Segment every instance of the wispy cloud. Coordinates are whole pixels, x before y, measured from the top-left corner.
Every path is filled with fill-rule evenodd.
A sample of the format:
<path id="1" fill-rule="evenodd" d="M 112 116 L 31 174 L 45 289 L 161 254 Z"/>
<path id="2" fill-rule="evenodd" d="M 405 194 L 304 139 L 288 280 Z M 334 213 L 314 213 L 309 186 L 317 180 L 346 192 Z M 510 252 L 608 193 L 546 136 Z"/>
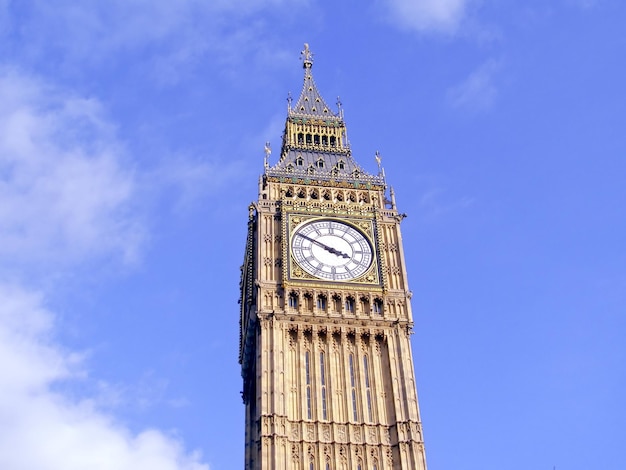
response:
<path id="1" fill-rule="evenodd" d="M 54 326 L 58 315 L 45 305 L 48 291 L 37 286 L 55 287 L 46 276 L 53 270 L 67 271 L 86 262 L 113 257 L 125 262 L 134 261 L 144 248 L 147 218 L 136 199 L 141 197 L 143 181 L 98 101 L 79 97 L 16 69 L 4 68 L 0 70 L 0 267 L 0 436 L 0 468 L 20 470 L 92 469 L 121 470 L 143 468 L 170 470 L 207 470 L 199 455 L 186 452 L 178 439 L 151 428 L 135 434 L 118 422 L 112 410 L 104 411 L 108 404 L 100 404 L 98 394 L 81 398 L 71 392 L 76 380 L 86 380 L 85 354 L 64 348 L 56 338 Z M 172 166 L 181 176 L 175 178 L 192 186 L 210 182 L 207 173 L 188 166 Z M 187 201 L 194 198 L 189 189 L 176 189 Z M 135 394 L 134 401 L 154 400 L 153 396 Z M 166 185 L 162 183 L 156 191 L 164 191 Z"/>
<path id="2" fill-rule="evenodd" d="M 401 27 L 421 32 L 454 33 L 461 23 L 472 0 L 385 0 L 391 14 L 391 19 Z"/>
<path id="3" fill-rule="evenodd" d="M 455 107 L 477 110 L 482 110 L 490 108 L 494 103 L 497 97 L 498 91 L 495 82 L 495 76 L 500 68 L 500 63 L 495 60 L 489 60 L 472 72 L 464 81 L 448 90 L 447 97 L 450 104 Z"/>
<path id="4" fill-rule="evenodd" d="M 133 261 L 143 238 L 142 229 L 131 213 L 135 182 L 132 166 L 125 160 L 123 150 L 114 137 L 114 129 L 104 119 L 99 104 L 94 100 L 78 98 L 15 70 L 0 68 L 0 258 L 4 263 L 37 262 L 41 266 L 44 261 L 62 264 L 73 262 L 86 255 L 105 254 L 120 254 L 125 261 Z"/>
<path id="5" fill-rule="evenodd" d="M 4 32 L 0 29 L 0 39 L 12 44 L 11 55 L 19 54 L 20 60 L 39 60 L 54 56 L 57 69 L 68 69 L 76 73 L 86 67 L 109 67 L 123 57 L 135 63 L 141 63 L 146 79 L 165 84 L 178 82 L 182 70 L 187 71 L 202 60 L 217 63 L 226 70 L 234 63 L 254 63 L 255 56 L 266 57 L 269 51 L 274 58 L 282 56 L 279 45 L 268 46 L 272 41 L 271 25 L 259 13 L 277 9 L 299 11 L 308 4 L 308 0 L 244 0 L 235 2 L 222 0 L 211 1 L 197 0 L 110 0 L 106 2 L 77 2 L 70 0 L 60 0 L 53 3 L 43 0 L 26 0 L 18 18 L 10 8 L 4 8 L 9 19 Z"/>

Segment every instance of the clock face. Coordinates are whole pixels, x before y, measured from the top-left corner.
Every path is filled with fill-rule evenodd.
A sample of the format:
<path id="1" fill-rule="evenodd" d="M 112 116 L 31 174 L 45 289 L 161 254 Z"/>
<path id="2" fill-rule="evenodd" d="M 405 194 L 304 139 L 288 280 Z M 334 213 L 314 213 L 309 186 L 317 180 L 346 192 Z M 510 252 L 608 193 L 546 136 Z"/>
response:
<path id="1" fill-rule="evenodd" d="M 347 224 L 332 220 L 316 220 L 300 226 L 294 233 L 291 244 L 292 253 L 300 267 L 308 273 L 318 278 L 336 281 L 349 280 L 359 277 L 367 271 L 372 263 L 372 248 L 365 236 L 358 230 Z"/>

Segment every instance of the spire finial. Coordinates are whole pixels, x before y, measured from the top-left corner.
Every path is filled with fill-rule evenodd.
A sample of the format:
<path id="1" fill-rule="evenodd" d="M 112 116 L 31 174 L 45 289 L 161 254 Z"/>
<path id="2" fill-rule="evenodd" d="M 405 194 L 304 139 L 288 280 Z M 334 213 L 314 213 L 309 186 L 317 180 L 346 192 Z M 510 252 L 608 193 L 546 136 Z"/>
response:
<path id="1" fill-rule="evenodd" d="M 265 144 L 264 153 L 265 151 L 264 163 L 264 167 L 267 168 L 268 168 L 269 164 L 268 160 L 271 153 L 271 146 L 269 141 L 268 140 Z"/>
<path id="2" fill-rule="evenodd" d="M 311 68 L 313 63 L 313 55 L 310 50 L 309 48 L 309 44 L 305 42 L 304 46 L 304 50 L 301 53 L 301 57 L 303 61 L 303 66 L 306 70 L 306 68 Z"/>

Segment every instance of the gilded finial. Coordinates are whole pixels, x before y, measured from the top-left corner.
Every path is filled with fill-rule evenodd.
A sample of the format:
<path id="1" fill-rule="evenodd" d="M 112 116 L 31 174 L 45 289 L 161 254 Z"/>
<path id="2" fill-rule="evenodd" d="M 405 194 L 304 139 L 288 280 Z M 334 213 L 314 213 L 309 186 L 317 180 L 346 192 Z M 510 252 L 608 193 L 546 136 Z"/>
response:
<path id="1" fill-rule="evenodd" d="M 303 62 L 303 67 L 306 68 L 311 68 L 313 63 L 313 55 L 310 50 L 309 47 L 308 43 L 304 43 L 304 49 L 305 50 L 301 51 L 301 55 Z"/>

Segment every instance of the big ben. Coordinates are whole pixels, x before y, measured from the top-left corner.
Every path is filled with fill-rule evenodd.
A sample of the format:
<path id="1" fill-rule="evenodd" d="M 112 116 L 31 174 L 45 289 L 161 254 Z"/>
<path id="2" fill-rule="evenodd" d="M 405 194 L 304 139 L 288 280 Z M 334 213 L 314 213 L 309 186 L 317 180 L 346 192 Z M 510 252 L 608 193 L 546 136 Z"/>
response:
<path id="1" fill-rule="evenodd" d="M 312 76 L 313 58 L 307 44 L 302 53 L 305 83 L 296 103 L 290 99 L 278 162 L 271 166 L 268 143 L 257 203 L 250 204 L 247 240 L 241 279 L 241 328 L 240 359 L 243 381 L 242 397 L 246 408 L 245 445 L 245 469 L 354 470 L 426 470 L 426 465 L 410 340 L 413 322 L 400 227 L 403 215 L 398 212 L 393 191 L 388 188 L 378 153 L 378 174 L 365 172 L 352 157 L 342 110 L 332 111 L 319 92 Z"/>

